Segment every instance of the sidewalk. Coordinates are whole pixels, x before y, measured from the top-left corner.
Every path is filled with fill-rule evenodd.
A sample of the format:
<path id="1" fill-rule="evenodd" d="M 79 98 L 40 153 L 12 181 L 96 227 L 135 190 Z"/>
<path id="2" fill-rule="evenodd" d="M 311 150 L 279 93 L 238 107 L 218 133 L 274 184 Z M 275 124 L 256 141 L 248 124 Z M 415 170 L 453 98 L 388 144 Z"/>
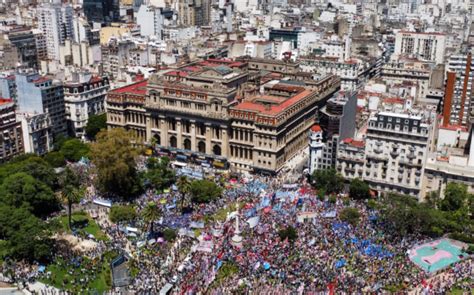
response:
<path id="1" fill-rule="evenodd" d="M 28 287 L 29 291 L 25 289 L 21 291 L 25 294 L 34 294 L 30 291 L 33 291 L 37 293 L 35 294 L 48 295 L 52 295 L 67 294 L 63 292 L 62 292 L 58 289 L 54 287 L 46 285 L 40 282 L 37 281 L 33 283 L 28 283 Z"/>

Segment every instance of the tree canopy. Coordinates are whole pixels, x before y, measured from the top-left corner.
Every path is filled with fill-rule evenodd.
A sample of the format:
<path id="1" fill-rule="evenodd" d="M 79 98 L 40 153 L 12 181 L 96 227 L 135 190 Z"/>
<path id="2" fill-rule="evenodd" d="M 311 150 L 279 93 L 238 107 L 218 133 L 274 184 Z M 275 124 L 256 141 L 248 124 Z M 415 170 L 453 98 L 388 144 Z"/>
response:
<path id="1" fill-rule="evenodd" d="M 59 203 L 53 191 L 46 184 L 23 172 L 19 172 L 8 176 L 0 187 L 0 199 L 3 204 L 18 208 L 22 207 L 28 210 L 36 216 L 41 217 L 45 217 L 59 209 Z"/>
<path id="2" fill-rule="evenodd" d="M 368 184 L 364 181 L 360 179 L 356 178 L 351 181 L 350 185 L 349 192 L 350 197 L 354 199 L 361 200 L 370 198 L 370 188 Z"/>
<path id="3" fill-rule="evenodd" d="M 130 133 L 121 128 L 117 128 L 108 131 L 104 130 L 98 133 L 96 137 L 96 142 L 92 143 L 90 155 L 93 163 L 97 171 L 97 186 L 100 191 L 105 194 L 110 194 L 125 198 L 135 197 L 141 191 L 141 184 L 137 173 L 136 162 L 139 152 L 132 144 L 132 137 Z"/>
<path id="4" fill-rule="evenodd" d="M 67 206 L 68 222 L 70 228 L 71 228 L 72 222 L 71 218 L 72 214 L 72 208 L 73 204 L 79 203 L 83 197 L 85 193 L 85 189 L 82 183 L 81 177 L 79 172 L 70 167 L 66 167 L 59 179 L 60 184 L 61 188 L 61 199 L 63 203 Z"/>
<path id="5" fill-rule="evenodd" d="M 208 203 L 215 200 L 220 197 L 221 197 L 222 193 L 222 188 L 215 183 L 211 181 L 207 180 L 195 180 L 191 182 L 189 190 L 191 194 L 192 198 L 192 202 L 200 204 L 203 203 Z"/>
<path id="6" fill-rule="evenodd" d="M 27 208 L 19 208 L 3 205 L 0 208 L 0 239 L 5 241 L 4 249 L 6 255 L 14 259 L 20 260 L 24 259 L 30 261 L 44 261 L 49 259 L 52 255 L 54 247 L 52 239 L 50 238 L 52 234 L 47 224 L 30 213 Z"/>
<path id="7" fill-rule="evenodd" d="M 311 180 L 314 187 L 319 190 L 322 190 L 329 194 L 338 193 L 342 191 L 344 187 L 344 180 L 342 176 L 334 169 L 323 169 L 314 171 L 311 177 Z"/>
<path id="8" fill-rule="evenodd" d="M 43 159 L 36 155 L 31 154 L 27 154 L 16 158 L 0 167 L 0 183 L 8 177 L 9 175 L 14 174 L 19 172 L 23 172 L 44 183 L 51 188 L 55 188 L 57 184 L 57 176 L 52 167 Z"/>
<path id="9" fill-rule="evenodd" d="M 354 226 L 356 226 L 358 223 L 360 219 L 360 214 L 357 208 L 347 207 L 340 211 L 340 215 L 339 218 L 343 221 L 344 221 Z"/>
<path id="10" fill-rule="evenodd" d="M 149 223 L 150 231 L 154 233 L 154 229 L 153 227 L 154 221 L 155 221 L 161 217 L 161 208 L 154 202 L 149 202 L 143 210 L 142 212 L 142 216 L 144 220 L 148 225 Z"/>
<path id="11" fill-rule="evenodd" d="M 473 196 L 467 193 L 467 188 L 463 188 L 461 184 L 453 184 L 449 183 L 445 192 L 445 198 L 437 201 L 441 204 L 434 206 L 430 203 L 418 203 L 414 197 L 395 194 L 389 194 L 379 203 L 381 216 L 384 225 L 390 230 L 395 231 L 401 234 L 412 233 L 419 233 L 431 236 L 436 237 L 449 233 L 456 239 L 462 240 L 466 242 L 474 242 L 473 236 L 474 232 L 474 225 L 471 218 L 472 214 L 468 205 L 467 205 Z M 460 204 L 466 204 L 461 206 Z"/>
<path id="12" fill-rule="evenodd" d="M 137 213 L 134 207 L 129 205 L 113 205 L 111 208 L 109 216 L 110 220 L 115 223 L 124 222 L 128 222 L 132 221 L 137 217 Z"/>
<path id="13" fill-rule="evenodd" d="M 439 208 L 444 211 L 455 211 L 460 209 L 464 206 L 468 205 L 467 203 L 470 197 L 467 191 L 467 186 L 462 184 L 454 183 L 448 183 L 445 190 L 445 195 L 443 199 L 439 203 Z"/>
<path id="14" fill-rule="evenodd" d="M 89 116 L 88 121 L 85 128 L 85 132 L 88 139 L 93 140 L 94 140 L 97 134 L 102 130 L 103 130 L 107 128 L 106 122 L 107 120 L 105 112 L 104 114 L 94 115 Z"/>
<path id="15" fill-rule="evenodd" d="M 294 227 L 290 226 L 287 227 L 282 229 L 280 229 L 278 233 L 281 240 L 283 240 L 287 239 L 291 242 L 293 242 L 297 239 L 298 235 L 296 230 Z"/>
<path id="16" fill-rule="evenodd" d="M 150 157 L 147 162 L 147 170 L 145 173 L 145 178 L 147 181 L 148 185 L 158 190 L 168 189 L 175 181 L 176 177 L 175 172 L 169 168 L 169 158 L 165 157 L 158 158 Z"/>
<path id="17" fill-rule="evenodd" d="M 88 157 L 88 156 L 90 149 L 88 145 L 80 140 L 76 138 L 72 138 L 65 141 L 61 146 L 59 152 L 63 154 L 66 160 L 74 162 L 78 162 L 83 157 Z"/>

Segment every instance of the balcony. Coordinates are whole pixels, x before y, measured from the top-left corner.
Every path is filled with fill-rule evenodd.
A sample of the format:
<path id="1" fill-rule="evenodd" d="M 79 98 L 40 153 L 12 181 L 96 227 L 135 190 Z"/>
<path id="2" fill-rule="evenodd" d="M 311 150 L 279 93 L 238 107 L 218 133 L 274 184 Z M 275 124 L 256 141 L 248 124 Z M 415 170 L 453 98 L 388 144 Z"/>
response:
<path id="1" fill-rule="evenodd" d="M 369 159 L 370 159 L 377 162 L 388 162 L 388 159 L 382 156 L 374 155 L 375 154 L 370 155 L 370 154 L 366 156 L 368 160 Z"/>
<path id="2" fill-rule="evenodd" d="M 355 168 L 351 167 L 346 167 L 345 169 L 346 173 L 355 173 Z"/>
<path id="3" fill-rule="evenodd" d="M 419 169 L 415 171 L 415 175 L 419 177 L 421 174 L 421 169 L 420 171 Z"/>
<path id="4" fill-rule="evenodd" d="M 397 150 L 392 150 L 390 153 L 390 155 L 394 158 L 395 158 L 399 155 L 399 151 Z"/>
<path id="5" fill-rule="evenodd" d="M 399 162 L 400 165 L 404 165 L 410 167 L 417 167 L 421 168 L 422 166 L 423 165 L 412 161 L 410 161 L 405 159 L 401 159 Z"/>
<path id="6" fill-rule="evenodd" d="M 374 149 L 374 152 L 378 154 L 381 154 L 383 152 L 382 148 L 378 147 Z"/>
<path id="7" fill-rule="evenodd" d="M 408 159 L 412 160 L 416 158 L 416 155 L 413 153 L 409 153 L 407 156 Z"/>

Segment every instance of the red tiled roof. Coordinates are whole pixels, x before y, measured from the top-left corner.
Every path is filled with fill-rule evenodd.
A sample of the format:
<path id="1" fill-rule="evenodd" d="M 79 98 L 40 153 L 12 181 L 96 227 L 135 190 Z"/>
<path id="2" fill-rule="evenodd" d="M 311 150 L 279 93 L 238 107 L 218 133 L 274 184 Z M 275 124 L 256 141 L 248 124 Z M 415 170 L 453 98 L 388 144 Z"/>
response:
<path id="1" fill-rule="evenodd" d="M 13 102 L 13 100 L 9 98 L 4 98 L 0 97 L 0 105 Z"/>
<path id="2" fill-rule="evenodd" d="M 384 104 L 385 103 L 392 104 L 404 104 L 404 100 L 400 98 L 396 97 L 391 97 L 393 98 L 387 98 L 383 99 Z"/>
<path id="3" fill-rule="evenodd" d="M 318 125 L 314 125 L 311 127 L 311 131 L 316 132 L 321 132 L 322 130 L 320 126 Z"/>
<path id="4" fill-rule="evenodd" d="M 342 141 L 346 144 L 347 144 L 351 145 L 355 147 L 361 148 L 365 146 L 365 142 L 363 141 L 354 140 L 353 138 L 347 138 Z"/>
<path id="5" fill-rule="evenodd" d="M 90 83 L 101 82 L 102 80 L 102 78 L 97 76 L 92 76 L 90 80 Z"/>
<path id="6" fill-rule="evenodd" d="M 145 95 L 147 90 L 146 88 L 147 84 L 147 80 L 142 80 L 142 81 L 128 85 L 118 88 L 112 90 L 111 93 L 127 93 L 141 95 Z"/>
<path id="7" fill-rule="evenodd" d="M 278 105 L 273 105 L 269 107 L 262 104 L 257 103 L 253 101 L 245 101 L 234 107 L 238 110 L 249 111 L 254 111 L 259 112 L 265 115 L 275 115 L 285 110 L 298 102 L 302 99 L 311 94 L 313 92 L 310 90 L 305 90 L 287 99 Z"/>
<path id="8" fill-rule="evenodd" d="M 443 129 L 455 131 L 460 130 L 464 132 L 468 131 L 466 130 L 468 129 L 464 126 L 460 125 L 449 124 L 447 125 L 442 125 L 438 128 Z"/>

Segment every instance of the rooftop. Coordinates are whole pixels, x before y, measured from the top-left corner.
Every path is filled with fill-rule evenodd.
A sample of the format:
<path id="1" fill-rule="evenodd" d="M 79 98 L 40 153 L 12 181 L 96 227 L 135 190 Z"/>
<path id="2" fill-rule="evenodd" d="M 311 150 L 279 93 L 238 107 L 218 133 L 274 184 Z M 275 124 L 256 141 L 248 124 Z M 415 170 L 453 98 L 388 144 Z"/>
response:
<path id="1" fill-rule="evenodd" d="M 120 94 L 122 93 L 126 93 L 140 95 L 145 95 L 147 90 L 147 86 L 148 80 L 143 80 L 132 84 L 111 90 L 110 93 Z"/>
<path id="2" fill-rule="evenodd" d="M 249 111 L 258 112 L 264 115 L 274 116 L 284 111 L 290 107 L 294 105 L 314 92 L 310 90 L 303 90 L 295 95 L 285 99 L 277 96 L 267 96 L 258 95 L 245 100 L 233 108 L 236 110 Z M 262 99 L 266 100 L 280 101 L 276 104 L 265 104 L 259 103 L 259 100 Z"/>
<path id="3" fill-rule="evenodd" d="M 352 138 L 347 138 L 343 140 L 344 143 L 358 148 L 363 148 L 365 146 L 365 142 L 360 140 L 355 140 Z"/>

